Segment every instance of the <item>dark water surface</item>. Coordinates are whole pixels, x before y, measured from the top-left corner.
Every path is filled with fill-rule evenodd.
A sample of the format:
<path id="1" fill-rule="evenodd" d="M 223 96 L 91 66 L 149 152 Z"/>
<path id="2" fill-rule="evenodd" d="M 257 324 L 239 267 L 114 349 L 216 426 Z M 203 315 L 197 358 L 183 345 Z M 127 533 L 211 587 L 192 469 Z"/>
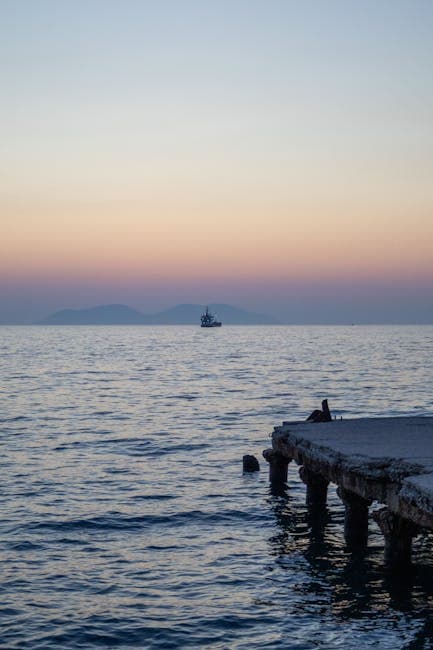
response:
<path id="1" fill-rule="evenodd" d="M 1 555 L 0 618 L 2 648 L 277 648 L 412 649 L 433 647 L 433 547 L 431 536 L 420 536 L 415 545 L 415 570 L 410 579 L 388 577 L 382 568 L 382 537 L 372 522 L 367 556 L 354 558 L 345 550 L 342 532 L 343 508 L 331 488 L 327 517 L 322 526 L 312 521 L 304 505 L 305 492 L 294 466 L 289 466 L 290 491 L 277 497 L 270 493 L 264 460 L 260 474 L 242 476 L 242 454 L 260 455 L 269 444 L 268 433 L 284 419 L 304 418 L 326 396 L 336 416 L 433 415 L 433 327 L 397 327 L 224 327 L 217 331 L 195 327 L 0 327 L 0 373 L 1 483 L 0 543 Z"/>

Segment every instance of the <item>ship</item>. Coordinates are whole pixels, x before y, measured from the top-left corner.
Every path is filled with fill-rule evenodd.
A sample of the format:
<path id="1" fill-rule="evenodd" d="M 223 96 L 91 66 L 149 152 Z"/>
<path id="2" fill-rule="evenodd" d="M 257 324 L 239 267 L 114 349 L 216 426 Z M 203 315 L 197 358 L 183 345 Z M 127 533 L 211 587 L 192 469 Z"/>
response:
<path id="1" fill-rule="evenodd" d="M 222 323 L 216 319 L 215 315 L 210 312 L 209 311 L 208 307 L 207 306 L 205 311 L 201 316 L 201 327 L 207 328 L 220 327 L 221 327 Z"/>

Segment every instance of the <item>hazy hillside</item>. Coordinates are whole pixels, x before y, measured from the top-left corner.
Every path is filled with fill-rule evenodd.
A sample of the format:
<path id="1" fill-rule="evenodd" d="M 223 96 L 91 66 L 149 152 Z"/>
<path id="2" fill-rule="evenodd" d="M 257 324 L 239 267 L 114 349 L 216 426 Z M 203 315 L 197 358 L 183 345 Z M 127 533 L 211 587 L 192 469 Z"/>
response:
<path id="1" fill-rule="evenodd" d="M 147 320 L 145 316 L 138 311 L 127 306 L 119 304 L 107 305 L 84 309 L 69 309 L 58 311 L 39 322 L 39 324 L 58 325 L 66 325 L 117 324 L 146 324 Z"/>
<path id="2" fill-rule="evenodd" d="M 146 325 L 154 324 L 179 325 L 194 324 L 199 325 L 201 315 L 205 309 L 205 305 L 193 304 L 181 304 L 155 314 L 144 314 L 125 305 L 106 305 L 83 309 L 70 309 L 58 311 L 44 319 L 38 324 L 55 325 L 114 325 L 118 324 L 129 325 L 135 325 L 139 324 Z M 227 304 L 210 304 L 209 308 L 225 325 L 277 324 L 276 320 L 266 315 L 253 313 Z"/>

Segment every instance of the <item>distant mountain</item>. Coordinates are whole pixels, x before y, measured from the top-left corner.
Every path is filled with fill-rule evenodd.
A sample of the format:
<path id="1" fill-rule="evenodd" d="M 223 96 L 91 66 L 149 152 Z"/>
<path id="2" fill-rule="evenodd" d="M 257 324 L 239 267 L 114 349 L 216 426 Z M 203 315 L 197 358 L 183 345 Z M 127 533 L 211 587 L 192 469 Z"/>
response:
<path id="1" fill-rule="evenodd" d="M 100 306 L 84 309 L 69 309 L 56 312 L 38 323 L 46 325 L 136 325 L 182 325 L 193 324 L 198 325 L 205 306 L 196 304 L 181 304 L 155 314 L 146 315 L 125 305 L 118 304 Z M 275 319 L 266 315 L 254 313 L 226 304 L 209 304 L 209 308 L 225 325 L 256 325 L 279 324 Z"/>
<path id="2" fill-rule="evenodd" d="M 138 311 L 127 306 L 118 304 L 106 305 L 83 309 L 69 309 L 58 311 L 39 322 L 39 324 L 56 325 L 91 325 L 95 324 L 99 325 L 114 324 L 134 325 L 147 323 L 145 316 Z"/>

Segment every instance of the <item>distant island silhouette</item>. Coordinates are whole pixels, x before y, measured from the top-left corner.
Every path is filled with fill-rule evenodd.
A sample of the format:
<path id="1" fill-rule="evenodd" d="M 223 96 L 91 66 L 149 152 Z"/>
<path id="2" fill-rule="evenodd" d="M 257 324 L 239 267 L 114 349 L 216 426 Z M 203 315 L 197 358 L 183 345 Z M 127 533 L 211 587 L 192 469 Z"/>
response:
<path id="1" fill-rule="evenodd" d="M 145 314 L 124 304 L 110 304 L 81 309 L 68 309 L 57 311 L 35 324 L 46 325 L 179 325 L 200 324 L 200 317 L 206 306 L 198 304 L 180 304 L 154 314 Z M 280 324 L 277 320 L 271 316 L 247 311 L 234 306 L 222 303 L 213 303 L 208 305 L 210 310 L 218 315 L 218 319 L 226 325 L 265 325 Z"/>

